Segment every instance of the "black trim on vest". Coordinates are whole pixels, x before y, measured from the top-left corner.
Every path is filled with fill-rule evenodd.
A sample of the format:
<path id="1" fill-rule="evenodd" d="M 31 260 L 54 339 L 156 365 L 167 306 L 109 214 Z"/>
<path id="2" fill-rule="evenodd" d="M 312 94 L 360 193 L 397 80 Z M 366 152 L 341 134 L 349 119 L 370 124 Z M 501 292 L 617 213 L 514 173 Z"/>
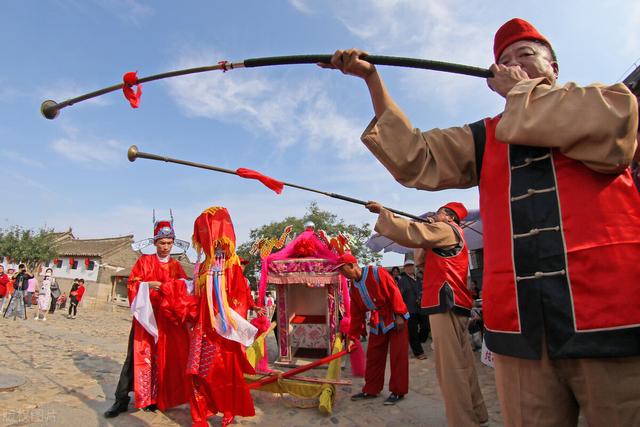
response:
<path id="1" fill-rule="evenodd" d="M 463 315 L 470 316 L 471 312 L 470 310 L 463 307 L 456 306 L 455 304 L 454 293 L 450 285 L 446 281 L 439 291 L 439 300 L 440 302 L 438 306 L 436 306 L 425 308 L 421 308 L 421 313 L 428 315 L 431 314 L 443 313 L 447 312 L 451 310 L 455 313 Z"/>
<path id="2" fill-rule="evenodd" d="M 552 154 L 550 149 L 525 146 L 509 145 L 509 157 L 511 168 L 511 185 L 510 189 L 514 260 L 514 269 L 516 276 L 521 327 L 523 338 L 540 358 L 541 352 L 542 334 L 545 332 L 549 356 L 556 356 L 562 345 L 574 334 L 571 294 L 566 274 L 537 277 L 540 273 L 566 272 L 566 251 L 561 230 L 560 208 L 557 194 Z M 526 235 L 534 229 L 551 229 L 547 231 Z"/>
<path id="3" fill-rule="evenodd" d="M 476 170 L 478 182 L 480 181 L 481 171 L 485 148 L 486 142 L 486 129 L 484 119 L 483 119 L 476 122 L 469 124 L 469 126 L 472 132 L 474 142 L 475 154 Z"/>

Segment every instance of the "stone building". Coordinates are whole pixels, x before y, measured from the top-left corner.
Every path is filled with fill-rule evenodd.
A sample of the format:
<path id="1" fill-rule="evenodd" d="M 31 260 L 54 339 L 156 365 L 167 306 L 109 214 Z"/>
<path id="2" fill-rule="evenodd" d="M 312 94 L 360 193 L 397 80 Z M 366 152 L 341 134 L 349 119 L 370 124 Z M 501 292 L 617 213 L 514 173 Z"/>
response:
<path id="1" fill-rule="evenodd" d="M 62 291 L 68 294 L 74 278 L 85 279 L 85 293 L 81 305 L 88 306 L 97 306 L 106 304 L 112 300 L 113 276 L 119 272 L 131 268 L 140 254 L 132 249 L 133 235 L 92 239 L 79 239 L 74 236 L 70 228 L 67 232 L 55 233 L 54 244 L 58 253 L 58 258 L 45 264 L 40 271 L 41 277 L 47 267 L 51 267 Z"/>
<path id="2" fill-rule="evenodd" d="M 126 286 L 128 277 L 141 252 L 132 250 L 133 235 L 92 239 L 79 239 L 74 236 L 71 228 L 67 231 L 54 233 L 54 244 L 58 253 L 58 258 L 45 263 L 39 272 L 38 281 L 41 281 L 47 267 L 51 267 L 62 292 L 68 295 L 74 278 L 84 279 L 86 291 L 80 305 L 88 308 L 101 306 L 112 303 L 128 306 Z M 181 253 L 173 256 L 179 260 L 189 278 L 193 275 L 193 265 L 185 254 Z M 5 267 L 17 267 L 8 263 Z"/>

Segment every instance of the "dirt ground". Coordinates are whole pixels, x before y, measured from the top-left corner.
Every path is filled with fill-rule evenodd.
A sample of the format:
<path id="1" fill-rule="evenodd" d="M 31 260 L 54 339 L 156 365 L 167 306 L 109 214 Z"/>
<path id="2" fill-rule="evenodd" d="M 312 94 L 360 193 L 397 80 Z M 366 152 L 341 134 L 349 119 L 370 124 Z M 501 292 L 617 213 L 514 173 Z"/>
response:
<path id="1" fill-rule="evenodd" d="M 10 378 L 23 378 L 25 383 L 12 390 L 0 391 L 0 426 L 190 426 L 189 407 L 185 405 L 169 410 L 165 413 L 136 411 L 131 405 L 129 412 L 114 419 L 106 419 L 101 415 L 113 402 L 113 395 L 125 355 L 131 319 L 128 309 L 121 307 L 111 307 L 104 309 L 79 309 L 76 320 L 66 319 L 65 313 L 59 311 L 47 317 L 47 322 L 33 320 L 34 308 L 28 310 L 29 320 L 0 319 L 0 388 Z M 446 426 L 444 408 L 437 382 L 429 341 L 424 347 L 429 358 L 425 360 L 410 359 L 410 391 L 404 400 L 393 406 L 382 406 L 386 391 L 377 399 L 364 402 L 350 402 L 350 395 L 359 391 L 363 383 L 363 379 L 350 377 L 350 369 L 344 369 L 342 378 L 354 381 L 352 385 L 339 386 L 332 415 L 325 416 L 316 409 L 301 409 L 293 407 L 288 397 L 252 391 L 257 415 L 251 418 L 236 418 L 236 425 L 251 426 L 405 426 Z M 476 352 L 477 366 L 481 387 L 490 414 L 491 426 L 502 426 L 492 369 L 481 364 Z M 275 340 L 270 339 L 269 346 L 272 359 L 275 354 Z M 209 419 L 212 426 L 220 426 L 220 416 Z"/>

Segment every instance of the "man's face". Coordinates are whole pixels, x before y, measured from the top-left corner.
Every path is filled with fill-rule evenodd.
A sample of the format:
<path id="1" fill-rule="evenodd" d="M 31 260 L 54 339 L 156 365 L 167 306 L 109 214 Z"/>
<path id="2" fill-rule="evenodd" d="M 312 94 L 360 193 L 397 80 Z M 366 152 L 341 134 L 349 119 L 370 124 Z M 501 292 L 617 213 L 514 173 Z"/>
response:
<path id="1" fill-rule="evenodd" d="M 552 84 L 556 82 L 558 71 L 558 66 L 557 62 L 553 61 L 550 50 L 545 46 L 539 43 L 528 40 L 521 40 L 506 47 L 502 53 L 497 63 L 508 66 L 519 66 L 522 70 L 526 72 L 530 79 L 541 77 L 546 77 Z"/>
<path id="2" fill-rule="evenodd" d="M 157 250 L 157 255 L 162 258 L 169 256 L 174 242 L 173 238 L 162 238 L 155 241 L 154 244 Z"/>
<path id="3" fill-rule="evenodd" d="M 447 213 L 444 209 L 440 208 L 433 217 L 434 221 L 437 222 L 449 222 L 453 220 Z"/>
<path id="4" fill-rule="evenodd" d="M 356 280 L 358 278 L 359 272 L 359 268 L 356 264 L 350 263 L 349 263 L 342 265 L 339 269 L 340 273 L 348 279 L 352 280 Z"/>
<path id="5" fill-rule="evenodd" d="M 413 276 L 415 272 L 415 266 L 412 264 L 406 264 L 408 265 L 404 265 L 403 269 L 406 274 Z"/>

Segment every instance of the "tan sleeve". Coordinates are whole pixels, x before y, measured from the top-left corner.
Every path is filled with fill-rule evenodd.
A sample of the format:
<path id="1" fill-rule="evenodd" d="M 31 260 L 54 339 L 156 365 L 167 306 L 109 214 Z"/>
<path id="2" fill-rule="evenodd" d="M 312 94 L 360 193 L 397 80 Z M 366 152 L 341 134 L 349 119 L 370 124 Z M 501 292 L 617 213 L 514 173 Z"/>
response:
<path id="1" fill-rule="evenodd" d="M 377 121 L 375 117 L 362 134 L 361 140 L 398 182 L 407 187 L 428 190 L 436 190 L 446 188 L 467 188 L 477 185 L 474 142 L 471 129 L 467 126 L 444 129 L 435 129 L 425 132 L 413 128 L 406 116 L 397 107 L 392 106 L 383 113 Z"/>
<path id="2" fill-rule="evenodd" d="M 415 248 L 413 252 L 415 265 L 419 267 L 423 266 L 425 259 L 425 250 L 421 248 Z"/>
<path id="3" fill-rule="evenodd" d="M 430 224 L 426 223 L 410 221 L 396 216 L 386 209 L 382 209 L 375 225 L 375 231 L 382 235 L 403 246 L 411 248 L 421 248 L 425 249 L 438 248 L 446 248 L 454 246 L 458 243 L 458 237 L 451 226 L 442 222 L 438 222 Z"/>
<path id="4" fill-rule="evenodd" d="M 629 166 L 637 146 L 636 135 L 638 124 L 638 107 L 636 97 L 621 83 L 608 86 L 597 84 L 581 87 L 569 82 L 563 86 L 550 86 L 543 78 L 519 82 L 507 95 L 505 110 L 496 130 L 497 139 L 510 144 L 557 148 L 568 157 L 580 161 L 593 170 L 603 173 L 618 173 Z"/>

